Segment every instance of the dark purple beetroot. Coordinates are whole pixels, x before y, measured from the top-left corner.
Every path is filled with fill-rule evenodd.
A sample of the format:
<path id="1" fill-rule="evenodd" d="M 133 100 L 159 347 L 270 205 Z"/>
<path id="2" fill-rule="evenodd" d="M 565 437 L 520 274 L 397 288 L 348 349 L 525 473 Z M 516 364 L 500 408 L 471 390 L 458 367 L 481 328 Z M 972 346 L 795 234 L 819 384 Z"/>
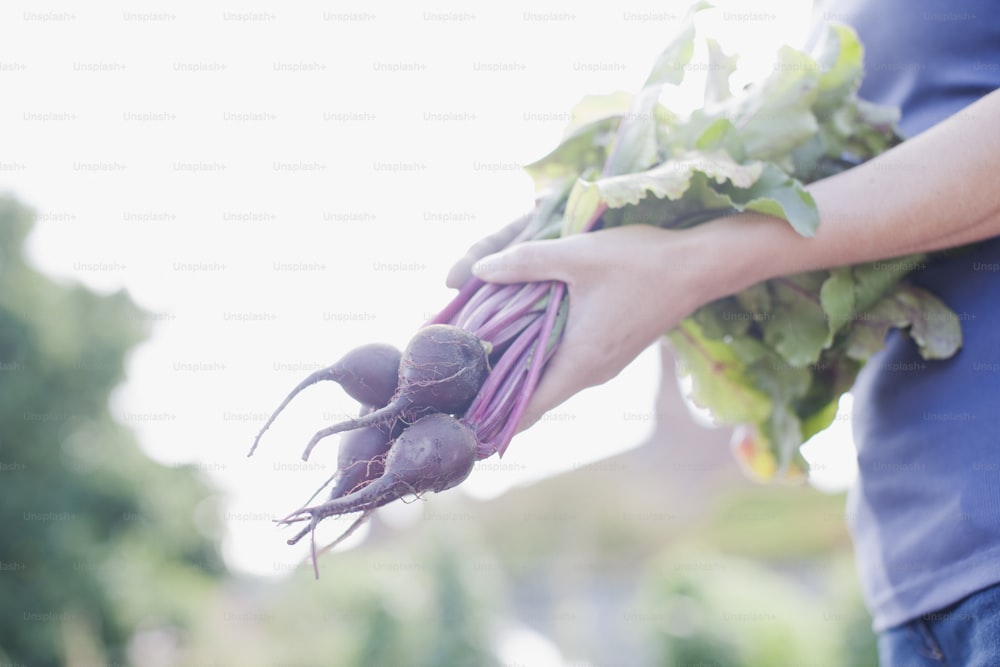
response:
<path id="1" fill-rule="evenodd" d="M 401 352 L 391 344 L 373 343 L 360 346 L 350 351 L 334 364 L 326 368 L 315 371 L 299 383 L 282 402 L 259 431 L 248 454 L 252 455 L 264 433 L 293 398 L 306 388 L 321 381 L 333 381 L 339 383 L 347 394 L 362 404 L 381 408 L 391 400 L 396 391 L 400 368 Z"/>
<path id="2" fill-rule="evenodd" d="M 463 413 L 472 402 L 489 373 L 489 345 L 469 332 L 451 325 L 435 324 L 421 328 L 403 351 L 399 367 L 397 388 L 390 402 L 384 407 L 366 416 L 347 420 L 318 431 L 307 445 L 302 458 L 307 459 L 312 449 L 319 440 L 333 434 L 368 426 L 389 424 L 401 418 L 405 421 L 415 421 L 419 415 L 431 411 L 449 414 Z"/>
<path id="3" fill-rule="evenodd" d="M 456 486 L 469 476 L 477 459 L 477 440 L 472 430 L 457 419 L 449 415 L 436 413 L 421 418 L 405 429 L 394 441 L 385 459 L 385 467 L 383 475 L 356 491 L 315 506 L 300 509 L 281 521 L 285 525 L 309 519 L 311 525 L 294 540 L 306 533 L 320 520 L 326 517 L 371 510 L 406 496 L 430 492 L 439 492 Z"/>

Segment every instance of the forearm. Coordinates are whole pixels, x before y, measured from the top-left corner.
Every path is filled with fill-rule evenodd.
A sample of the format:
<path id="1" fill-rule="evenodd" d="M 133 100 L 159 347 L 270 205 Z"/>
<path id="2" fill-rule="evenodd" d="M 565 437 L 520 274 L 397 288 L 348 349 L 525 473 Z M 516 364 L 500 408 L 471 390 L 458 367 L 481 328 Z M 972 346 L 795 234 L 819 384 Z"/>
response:
<path id="1" fill-rule="evenodd" d="M 809 270 L 826 268 L 948 248 L 1000 235 L 1000 129 L 995 119 L 1000 118 L 1000 90 L 935 127 L 864 164 L 809 186 L 820 213 L 820 226 L 815 238 L 798 236 L 785 222 L 764 215 L 748 214 L 720 219 L 696 228 L 705 243 L 732 249 L 725 266 L 719 266 L 719 289 L 730 294 L 762 280 Z"/>

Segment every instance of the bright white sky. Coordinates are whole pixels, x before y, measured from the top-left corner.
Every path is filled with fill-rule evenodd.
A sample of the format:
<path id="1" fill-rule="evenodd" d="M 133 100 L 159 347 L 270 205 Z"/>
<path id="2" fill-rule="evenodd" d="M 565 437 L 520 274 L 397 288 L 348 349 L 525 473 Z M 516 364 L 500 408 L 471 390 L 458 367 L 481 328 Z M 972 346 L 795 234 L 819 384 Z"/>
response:
<path id="1" fill-rule="evenodd" d="M 286 546 L 269 519 L 298 505 L 332 470 L 336 442 L 319 447 L 310 466 L 303 469 L 298 456 L 312 432 L 355 409 L 334 384 L 304 393 L 270 431 L 253 460 L 243 454 L 267 414 L 302 376 L 362 342 L 381 340 L 402 346 L 418 325 L 451 298 L 442 277 L 468 245 L 530 207 L 533 186 L 518 166 L 541 156 L 557 143 L 567 111 L 585 94 L 637 89 L 688 3 L 627 1 L 582 7 L 579 2 L 377 3 L 270 2 L 72 3 L 14 1 L 0 9 L 0 186 L 36 207 L 42 217 L 30 242 L 31 259 L 44 271 L 103 290 L 125 288 L 158 318 L 154 338 L 131 358 L 128 381 L 115 396 L 114 412 L 138 432 L 145 450 L 162 462 L 196 464 L 229 494 L 227 555 L 234 567 L 267 575 L 287 571 L 303 554 Z M 480 469 L 461 488 L 480 498 L 631 448 L 646 438 L 653 424 L 621 415 L 651 411 L 658 379 L 656 352 L 649 352 L 611 384 L 585 393 L 513 443 L 501 471 Z M 780 43 L 801 43 L 809 2 L 719 2 L 702 23 L 728 50 L 743 53 L 744 80 L 760 76 Z M 697 105 L 700 87 L 678 91 L 678 106 Z M 413 521 L 418 504 L 395 515 Z"/>

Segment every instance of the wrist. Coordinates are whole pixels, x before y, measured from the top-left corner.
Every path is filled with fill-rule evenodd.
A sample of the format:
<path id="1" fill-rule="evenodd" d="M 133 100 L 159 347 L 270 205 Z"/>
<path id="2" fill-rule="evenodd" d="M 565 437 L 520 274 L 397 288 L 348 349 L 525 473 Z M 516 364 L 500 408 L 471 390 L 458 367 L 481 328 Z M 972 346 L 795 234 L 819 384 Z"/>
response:
<path id="1" fill-rule="evenodd" d="M 788 245 L 797 241 L 808 242 L 806 238 L 800 236 L 783 220 L 762 214 L 747 212 L 719 218 L 684 231 L 689 241 L 687 255 L 694 268 L 701 273 L 705 291 L 706 302 L 732 295 L 768 279 L 802 270 L 801 254 L 792 253 Z"/>

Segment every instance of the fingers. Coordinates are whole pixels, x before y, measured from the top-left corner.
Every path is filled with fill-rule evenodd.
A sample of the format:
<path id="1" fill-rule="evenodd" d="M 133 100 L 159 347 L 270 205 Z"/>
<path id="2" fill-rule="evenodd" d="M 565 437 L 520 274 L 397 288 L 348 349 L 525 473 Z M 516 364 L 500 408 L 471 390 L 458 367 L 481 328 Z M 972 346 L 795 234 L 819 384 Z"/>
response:
<path id="1" fill-rule="evenodd" d="M 459 289 L 472 275 L 472 266 L 482 258 L 505 248 L 521 233 L 533 217 L 534 213 L 529 213 L 515 220 L 496 232 L 478 241 L 453 265 L 448 274 L 445 283 L 448 288 Z"/>
<path id="2" fill-rule="evenodd" d="M 568 258 L 566 250 L 567 240 L 563 239 L 522 242 L 481 259 L 473 265 L 472 272 L 475 276 L 487 282 L 498 283 L 513 283 L 558 280 L 565 281 L 568 273 L 566 263 Z"/>
<path id="3" fill-rule="evenodd" d="M 516 243 L 499 252 L 484 257 L 472 266 L 472 274 L 486 282 L 511 283 L 556 280 L 570 284 L 579 284 L 598 279 L 610 268 L 626 265 L 636 257 L 635 253 L 647 251 L 652 242 L 662 240 L 663 230 L 645 225 L 630 225 L 621 227 L 547 240 Z M 620 262 L 608 261 L 612 256 L 621 258 Z"/>

